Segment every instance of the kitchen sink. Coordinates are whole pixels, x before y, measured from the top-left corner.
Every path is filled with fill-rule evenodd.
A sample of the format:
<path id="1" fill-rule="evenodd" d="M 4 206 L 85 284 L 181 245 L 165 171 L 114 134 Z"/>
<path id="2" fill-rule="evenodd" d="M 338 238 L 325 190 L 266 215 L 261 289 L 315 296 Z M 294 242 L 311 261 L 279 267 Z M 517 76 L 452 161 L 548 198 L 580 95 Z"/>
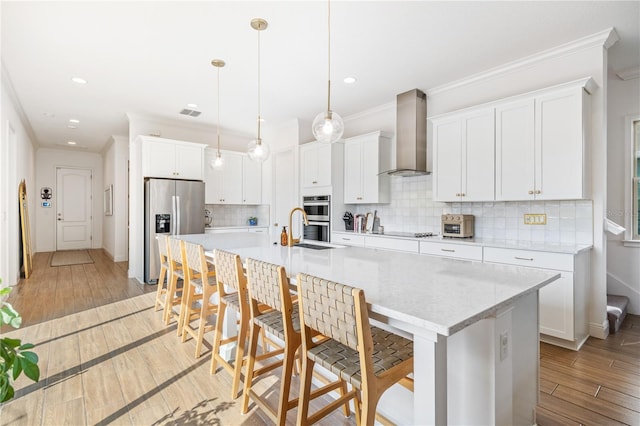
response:
<path id="1" fill-rule="evenodd" d="M 330 249 L 334 248 L 334 247 L 322 245 L 318 245 L 305 243 L 299 243 L 294 246 L 295 247 L 299 247 L 312 249 L 317 250 L 321 250 Z"/>

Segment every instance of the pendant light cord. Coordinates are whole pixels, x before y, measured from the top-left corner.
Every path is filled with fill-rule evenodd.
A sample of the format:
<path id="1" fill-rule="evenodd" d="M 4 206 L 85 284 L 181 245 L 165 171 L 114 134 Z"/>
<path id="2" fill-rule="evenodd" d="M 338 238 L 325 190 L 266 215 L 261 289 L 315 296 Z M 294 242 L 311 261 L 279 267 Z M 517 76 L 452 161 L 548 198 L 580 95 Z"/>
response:
<path id="1" fill-rule="evenodd" d="M 327 108 L 327 112 L 331 112 L 331 101 L 330 103 L 331 95 L 331 4 L 330 0 L 328 0 L 328 87 Z"/>
<path id="2" fill-rule="evenodd" d="M 261 118 L 261 103 L 260 101 L 261 89 L 260 74 L 261 76 L 260 57 L 260 34 L 261 30 L 258 30 L 258 49 L 257 60 L 258 82 L 258 117 L 257 122 L 258 120 L 257 127 L 257 144 L 260 145 L 261 143 L 261 122 L 260 124 Z"/>
<path id="3" fill-rule="evenodd" d="M 217 122 L 217 157 L 220 157 L 220 83 L 219 85 L 220 79 L 220 67 L 217 67 Z"/>

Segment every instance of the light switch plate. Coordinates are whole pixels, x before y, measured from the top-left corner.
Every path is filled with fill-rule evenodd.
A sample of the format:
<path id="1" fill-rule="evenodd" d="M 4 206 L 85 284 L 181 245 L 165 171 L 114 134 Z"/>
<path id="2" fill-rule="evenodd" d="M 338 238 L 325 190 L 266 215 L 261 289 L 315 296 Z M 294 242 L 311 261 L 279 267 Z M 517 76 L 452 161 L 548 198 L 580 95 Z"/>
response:
<path id="1" fill-rule="evenodd" d="M 527 225 L 546 225 L 547 221 L 547 215 L 545 214 L 524 214 L 524 224 Z"/>

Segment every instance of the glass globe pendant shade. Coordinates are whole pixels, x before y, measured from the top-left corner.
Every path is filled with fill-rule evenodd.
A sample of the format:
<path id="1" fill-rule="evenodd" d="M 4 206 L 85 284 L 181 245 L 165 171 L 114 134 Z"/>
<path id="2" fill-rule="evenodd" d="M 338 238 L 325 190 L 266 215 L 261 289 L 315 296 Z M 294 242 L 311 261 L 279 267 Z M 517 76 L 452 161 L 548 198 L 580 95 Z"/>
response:
<path id="1" fill-rule="evenodd" d="M 217 152 L 216 156 L 217 157 L 210 162 L 210 167 L 215 170 L 220 170 L 224 168 L 224 160 L 221 155 L 220 152 Z"/>
<path id="2" fill-rule="evenodd" d="M 326 111 L 318 114 L 315 118 L 312 125 L 312 131 L 316 140 L 323 143 L 334 143 L 341 139 L 344 131 L 344 123 L 339 114 L 331 111 Z"/>
<path id="3" fill-rule="evenodd" d="M 251 160 L 259 162 L 263 162 L 268 159 L 270 152 L 268 145 L 264 143 L 261 139 L 257 139 L 249 142 L 248 145 L 248 155 Z"/>

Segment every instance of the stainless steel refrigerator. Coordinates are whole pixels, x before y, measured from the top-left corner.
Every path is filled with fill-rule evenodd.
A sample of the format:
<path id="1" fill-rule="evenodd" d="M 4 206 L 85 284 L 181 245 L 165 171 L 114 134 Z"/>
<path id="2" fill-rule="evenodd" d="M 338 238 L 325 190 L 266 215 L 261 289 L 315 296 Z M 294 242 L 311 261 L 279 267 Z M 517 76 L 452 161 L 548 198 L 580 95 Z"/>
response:
<path id="1" fill-rule="evenodd" d="M 205 182 L 180 180 L 146 178 L 145 183 L 145 219 L 144 236 L 145 240 L 144 251 L 144 282 L 150 284 L 154 284 L 158 282 L 160 267 L 158 248 L 156 236 L 163 235 L 204 234 Z"/>

